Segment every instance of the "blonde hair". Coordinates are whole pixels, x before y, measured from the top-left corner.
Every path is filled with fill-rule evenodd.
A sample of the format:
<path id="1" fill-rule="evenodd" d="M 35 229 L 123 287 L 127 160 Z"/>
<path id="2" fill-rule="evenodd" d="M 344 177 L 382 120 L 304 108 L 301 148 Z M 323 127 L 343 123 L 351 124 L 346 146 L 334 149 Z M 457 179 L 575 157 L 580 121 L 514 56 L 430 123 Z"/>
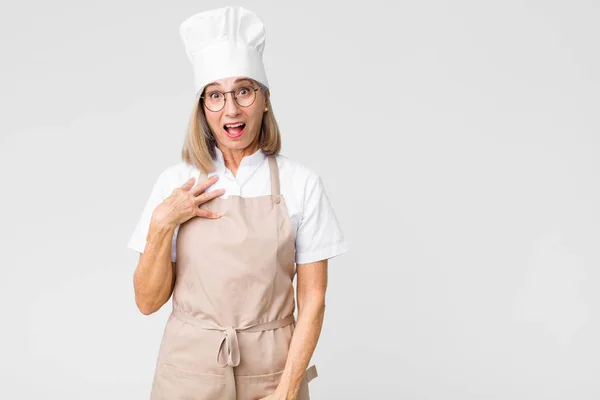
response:
<path id="1" fill-rule="evenodd" d="M 206 173 L 210 172 L 214 170 L 214 164 L 213 162 L 216 158 L 216 142 L 205 116 L 205 111 L 199 98 L 197 97 L 190 119 L 182 150 L 182 160 L 189 164 Z M 265 154 L 270 155 L 278 154 L 281 148 L 281 139 L 279 127 L 275 118 L 270 100 L 269 89 L 260 83 L 256 81 L 266 98 L 268 111 L 263 113 L 261 128 L 259 135 L 259 146 Z"/>

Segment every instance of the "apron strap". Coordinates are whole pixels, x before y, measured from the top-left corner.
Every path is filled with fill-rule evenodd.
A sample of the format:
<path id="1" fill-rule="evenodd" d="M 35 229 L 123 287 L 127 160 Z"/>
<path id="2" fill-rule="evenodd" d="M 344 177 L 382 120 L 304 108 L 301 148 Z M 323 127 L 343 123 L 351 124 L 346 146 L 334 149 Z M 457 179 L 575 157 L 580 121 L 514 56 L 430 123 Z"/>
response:
<path id="1" fill-rule="evenodd" d="M 308 382 L 309 382 L 318 376 L 318 373 L 315 365 L 311 365 L 306 371 L 306 378 Z"/>
<path id="2" fill-rule="evenodd" d="M 276 159 L 274 155 L 269 155 L 268 158 L 270 173 L 271 189 L 271 193 L 273 200 L 276 204 L 279 204 L 281 200 L 280 191 L 280 186 L 279 171 Z"/>

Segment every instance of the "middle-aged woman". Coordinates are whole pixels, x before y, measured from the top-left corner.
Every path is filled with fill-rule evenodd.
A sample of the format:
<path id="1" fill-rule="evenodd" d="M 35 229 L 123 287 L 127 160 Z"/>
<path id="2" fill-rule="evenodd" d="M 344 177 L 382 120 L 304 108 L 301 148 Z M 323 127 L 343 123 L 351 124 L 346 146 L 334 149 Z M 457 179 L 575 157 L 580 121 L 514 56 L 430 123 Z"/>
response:
<path id="1" fill-rule="evenodd" d="M 181 24 L 180 31 L 189 58 L 194 68 L 195 84 L 199 96 L 192 114 L 180 162 L 165 169 L 158 177 L 128 246 L 141 253 L 134 275 L 135 300 L 142 313 L 150 314 L 158 310 L 173 296 L 173 309 L 167 321 L 159 351 L 151 393 L 151 400 L 197 399 L 206 400 L 309 399 L 308 382 L 317 375 L 315 366 L 308 367 L 320 334 L 324 316 L 328 259 L 345 252 L 348 248 L 319 176 L 307 168 L 280 154 L 281 138 L 269 98 L 270 92 L 262 61 L 265 33 L 262 21 L 253 13 L 240 7 L 227 7 L 193 15 Z M 293 279 L 297 275 L 298 320 L 294 319 L 295 303 Z"/>

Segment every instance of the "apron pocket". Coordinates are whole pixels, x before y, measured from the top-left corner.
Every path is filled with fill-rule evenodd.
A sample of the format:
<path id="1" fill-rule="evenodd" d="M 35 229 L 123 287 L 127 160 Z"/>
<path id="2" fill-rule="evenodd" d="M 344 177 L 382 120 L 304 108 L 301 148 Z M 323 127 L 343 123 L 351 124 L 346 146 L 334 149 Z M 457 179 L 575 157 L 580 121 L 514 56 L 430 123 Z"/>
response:
<path id="1" fill-rule="evenodd" d="M 237 395 L 239 399 L 248 400 L 257 400 L 267 396 L 275 391 L 283 374 L 283 370 L 278 372 L 268 374 L 256 375 L 235 375 Z"/>
<path id="2" fill-rule="evenodd" d="M 270 374 L 256 375 L 236 375 L 236 386 L 239 399 L 248 400 L 257 400 L 267 396 L 275 391 L 281 379 L 284 370 Z M 316 368 L 314 365 L 305 370 L 297 397 L 297 400 L 310 400 L 309 387 L 309 382 L 313 379 L 318 376 Z"/>
<path id="3" fill-rule="evenodd" d="M 165 363 L 159 363 L 153 386 L 151 399 L 177 400 L 209 400 L 225 398 L 226 394 L 226 388 L 224 375 L 202 373 L 179 368 Z"/>

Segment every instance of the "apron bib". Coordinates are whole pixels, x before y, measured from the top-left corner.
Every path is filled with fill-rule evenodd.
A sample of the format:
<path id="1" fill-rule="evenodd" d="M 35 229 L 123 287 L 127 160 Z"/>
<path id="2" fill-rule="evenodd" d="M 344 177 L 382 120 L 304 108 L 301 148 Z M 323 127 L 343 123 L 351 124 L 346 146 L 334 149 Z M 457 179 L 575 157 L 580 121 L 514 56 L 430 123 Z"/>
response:
<path id="1" fill-rule="evenodd" d="M 295 301 L 293 282 L 295 259 L 295 240 L 294 233 L 280 189 L 278 166 L 274 156 L 268 156 L 271 182 L 271 195 L 249 198 L 230 196 L 226 199 L 215 198 L 200 207 L 221 213 L 221 219 L 194 217 L 180 225 L 176 245 L 177 250 L 176 279 L 173 294 L 173 309 L 167 320 L 159 350 L 150 400 L 257 400 L 275 391 L 282 375 L 295 325 L 294 313 Z M 309 400 L 308 383 L 318 375 L 314 365 L 306 369 L 297 400 Z M 201 172 L 197 183 L 207 179 L 206 173 Z"/>

